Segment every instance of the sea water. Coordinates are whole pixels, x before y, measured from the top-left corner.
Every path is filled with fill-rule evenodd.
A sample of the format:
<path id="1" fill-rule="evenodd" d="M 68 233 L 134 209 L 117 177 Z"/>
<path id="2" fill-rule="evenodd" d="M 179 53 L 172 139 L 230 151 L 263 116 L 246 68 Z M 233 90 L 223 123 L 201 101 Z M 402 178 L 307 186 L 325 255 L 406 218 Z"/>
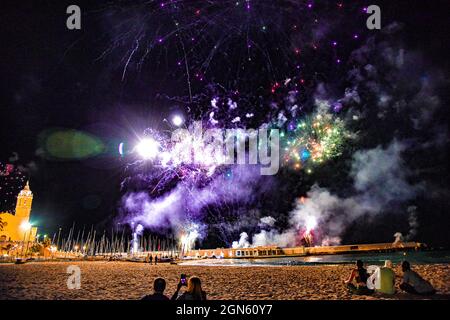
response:
<path id="1" fill-rule="evenodd" d="M 275 258 L 253 259 L 212 259 L 190 260 L 180 263 L 184 265 L 227 266 L 284 266 L 307 265 L 322 265 L 345 264 L 352 264 L 358 259 L 369 265 L 383 265 L 385 260 L 390 260 L 395 264 L 401 263 L 401 261 L 406 260 L 413 264 L 446 264 L 450 263 L 450 251 L 409 251 L 405 252 L 373 253 L 338 254 L 334 255 L 307 256 L 301 257 L 287 257 Z"/>

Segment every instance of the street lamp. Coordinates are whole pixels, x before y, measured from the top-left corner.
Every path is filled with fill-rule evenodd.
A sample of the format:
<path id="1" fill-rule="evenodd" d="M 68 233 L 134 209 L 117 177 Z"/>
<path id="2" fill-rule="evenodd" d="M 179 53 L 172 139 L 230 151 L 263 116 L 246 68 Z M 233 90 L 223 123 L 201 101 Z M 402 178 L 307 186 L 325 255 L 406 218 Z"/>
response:
<path id="1" fill-rule="evenodd" d="M 57 240 L 56 246 L 56 250 L 55 250 L 56 252 L 59 247 L 59 244 L 60 236 L 62 228 L 59 228 Z"/>
<path id="2" fill-rule="evenodd" d="M 25 232 L 26 232 L 31 229 L 32 225 L 32 224 L 27 221 L 23 221 L 20 226 L 21 229 Z"/>
<path id="3" fill-rule="evenodd" d="M 24 230 L 24 235 L 22 249 L 22 256 L 24 251 L 25 241 L 27 232 L 31 233 L 32 224 L 27 221 L 23 221 L 20 226 L 20 228 L 23 232 Z M 28 249 L 28 243 L 27 245 L 27 251 Z"/>

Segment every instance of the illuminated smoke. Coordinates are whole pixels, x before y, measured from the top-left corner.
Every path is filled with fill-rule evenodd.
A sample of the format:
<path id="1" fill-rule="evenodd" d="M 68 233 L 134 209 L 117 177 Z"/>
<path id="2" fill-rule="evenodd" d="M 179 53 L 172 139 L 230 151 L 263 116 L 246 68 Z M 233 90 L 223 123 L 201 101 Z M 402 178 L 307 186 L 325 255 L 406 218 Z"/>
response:
<path id="1" fill-rule="evenodd" d="M 138 224 L 135 229 L 133 233 L 132 246 L 132 253 L 138 253 L 139 251 L 139 241 L 138 236 L 142 236 L 142 234 L 144 230 L 143 226 L 140 224 Z"/>
<path id="2" fill-rule="evenodd" d="M 409 172 L 402 159 L 402 153 L 406 148 L 405 144 L 395 140 L 386 148 L 379 147 L 368 150 L 356 152 L 353 157 L 352 169 L 350 174 L 353 179 L 354 195 L 349 197 L 341 197 L 324 188 L 315 185 L 308 191 L 306 199 L 299 199 L 295 208 L 290 214 L 290 228 L 282 233 L 275 230 L 263 230 L 252 237 L 252 246 L 265 245 L 293 246 L 301 244 L 301 238 L 317 228 L 319 232 L 318 244 L 329 245 L 335 245 L 340 243 L 340 237 L 351 223 L 364 215 L 376 215 L 381 213 L 394 202 L 403 202 L 413 198 L 420 190 L 420 186 L 408 183 Z M 410 213 L 415 211 L 411 209 Z"/>
<path id="3" fill-rule="evenodd" d="M 398 232 L 397 231 L 394 235 L 395 240 L 394 240 L 393 244 L 395 245 L 400 244 L 403 242 L 403 237 L 402 233 Z"/>
<path id="4" fill-rule="evenodd" d="M 269 216 L 268 216 L 260 219 L 260 226 L 263 227 L 273 227 L 276 221 L 273 217 Z"/>
<path id="5" fill-rule="evenodd" d="M 181 252 L 187 252 L 193 249 L 194 249 L 195 242 L 198 240 L 201 235 L 200 232 L 200 227 L 199 225 L 195 223 L 191 223 L 184 227 L 182 226 L 182 230 L 181 230 L 179 235 L 178 236 L 180 243 L 181 248 Z"/>
<path id="6" fill-rule="evenodd" d="M 250 243 L 248 241 L 248 235 L 246 232 L 242 232 L 240 235 L 240 239 L 238 241 L 234 241 L 232 244 L 232 248 L 246 248 L 250 247 Z"/>
<path id="7" fill-rule="evenodd" d="M 410 206 L 407 208 L 408 216 L 409 214 L 408 219 L 410 229 L 406 237 L 406 240 L 409 241 L 414 240 L 417 234 L 419 226 L 418 216 L 417 211 L 417 207 L 415 206 Z"/>

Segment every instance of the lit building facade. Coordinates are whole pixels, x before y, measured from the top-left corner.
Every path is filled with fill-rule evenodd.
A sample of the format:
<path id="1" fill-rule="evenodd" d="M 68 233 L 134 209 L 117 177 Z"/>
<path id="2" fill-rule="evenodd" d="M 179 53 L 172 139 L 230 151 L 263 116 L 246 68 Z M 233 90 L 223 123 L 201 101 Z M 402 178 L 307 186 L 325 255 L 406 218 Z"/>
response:
<path id="1" fill-rule="evenodd" d="M 30 222 L 30 218 L 33 196 L 33 194 L 29 186 L 28 181 L 23 190 L 21 190 L 17 197 L 17 202 L 14 214 L 8 213 L 0 213 L 1 220 L 4 224 L 3 230 L 0 231 L 0 241 L 11 241 L 15 242 L 20 241 L 35 241 L 37 231 L 37 227 L 33 227 Z"/>

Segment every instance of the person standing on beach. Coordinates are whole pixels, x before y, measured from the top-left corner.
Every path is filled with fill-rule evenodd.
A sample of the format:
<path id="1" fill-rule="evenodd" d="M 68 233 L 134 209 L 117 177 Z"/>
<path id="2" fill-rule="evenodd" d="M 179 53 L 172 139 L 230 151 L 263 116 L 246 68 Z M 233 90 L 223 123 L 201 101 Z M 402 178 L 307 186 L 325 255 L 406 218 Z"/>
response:
<path id="1" fill-rule="evenodd" d="M 400 283 L 400 288 L 404 291 L 408 293 L 420 295 L 433 295 L 436 291 L 431 284 L 410 268 L 410 264 L 407 260 L 402 262 L 403 280 L 401 284 Z"/>
<path id="2" fill-rule="evenodd" d="M 153 258 L 152 254 L 149 254 L 149 264 L 152 264 Z"/>
<path id="3" fill-rule="evenodd" d="M 169 299 L 168 297 L 164 295 L 164 291 L 166 287 L 166 281 L 162 278 L 156 278 L 154 281 L 154 293 L 150 295 L 145 296 L 140 300 L 144 300 L 163 301 L 168 301 Z"/>
<path id="4" fill-rule="evenodd" d="M 344 282 L 349 290 L 353 293 L 360 295 L 372 294 L 374 291 L 368 288 L 367 287 L 367 281 L 369 277 L 367 271 L 364 267 L 362 260 L 356 260 L 356 268 L 352 270 L 352 271 L 348 279 Z"/>
<path id="5" fill-rule="evenodd" d="M 158 261 L 158 257 L 156 254 L 155 256 L 155 264 L 156 266 Z"/>

